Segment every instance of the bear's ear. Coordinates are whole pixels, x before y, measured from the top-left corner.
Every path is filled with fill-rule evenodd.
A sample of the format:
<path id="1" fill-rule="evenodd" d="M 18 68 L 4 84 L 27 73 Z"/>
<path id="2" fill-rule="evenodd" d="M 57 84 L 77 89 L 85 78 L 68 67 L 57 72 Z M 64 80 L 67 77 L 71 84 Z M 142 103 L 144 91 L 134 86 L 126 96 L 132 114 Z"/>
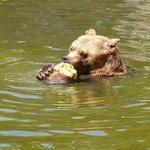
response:
<path id="1" fill-rule="evenodd" d="M 96 35 L 96 31 L 95 30 L 91 28 L 92 29 L 90 29 L 86 31 L 85 30 L 85 35 Z"/>
<path id="2" fill-rule="evenodd" d="M 115 45 L 116 47 L 120 40 L 119 38 L 118 38 L 114 39 L 111 39 L 107 41 L 106 45 L 111 48 L 115 47 Z"/>

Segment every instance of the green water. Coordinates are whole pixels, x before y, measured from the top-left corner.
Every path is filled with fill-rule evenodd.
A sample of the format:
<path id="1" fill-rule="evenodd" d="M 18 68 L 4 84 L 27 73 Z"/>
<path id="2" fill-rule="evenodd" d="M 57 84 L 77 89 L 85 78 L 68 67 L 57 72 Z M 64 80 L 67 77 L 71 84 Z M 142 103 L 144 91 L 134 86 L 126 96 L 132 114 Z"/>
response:
<path id="1" fill-rule="evenodd" d="M 109 0 L 72 0 L 36 0 L 0 0 L 0 97 L 0 150 L 19 150 L 42 149 L 51 149 L 70 150 L 74 149 L 81 150 L 150 150 L 150 75 L 150 22 L 149 18 L 150 14 L 150 4 L 149 0 L 117 0 L 113 1 Z M 131 67 L 133 71 L 130 75 L 118 78 L 117 77 L 102 79 L 99 81 L 89 81 L 62 86 L 61 85 L 53 86 L 46 85 L 41 82 L 36 80 L 36 72 L 45 64 L 49 63 L 54 64 L 58 63 L 63 56 L 67 55 L 69 46 L 76 38 L 85 33 L 83 32 L 90 28 L 96 29 L 97 33 L 112 38 L 120 38 L 121 42 L 119 43 L 120 51 L 123 60 L 126 65 Z"/>

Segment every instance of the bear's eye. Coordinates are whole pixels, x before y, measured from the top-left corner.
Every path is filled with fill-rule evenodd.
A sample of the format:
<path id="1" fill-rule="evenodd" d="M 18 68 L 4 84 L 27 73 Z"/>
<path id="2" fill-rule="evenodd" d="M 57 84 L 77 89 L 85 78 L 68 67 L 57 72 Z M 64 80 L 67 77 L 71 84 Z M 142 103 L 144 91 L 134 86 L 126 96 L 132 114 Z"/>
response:
<path id="1" fill-rule="evenodd" d="M 82 53 L 79 55 L 83 58 L 87 58 L 87 54 L 83 53 Z"/>

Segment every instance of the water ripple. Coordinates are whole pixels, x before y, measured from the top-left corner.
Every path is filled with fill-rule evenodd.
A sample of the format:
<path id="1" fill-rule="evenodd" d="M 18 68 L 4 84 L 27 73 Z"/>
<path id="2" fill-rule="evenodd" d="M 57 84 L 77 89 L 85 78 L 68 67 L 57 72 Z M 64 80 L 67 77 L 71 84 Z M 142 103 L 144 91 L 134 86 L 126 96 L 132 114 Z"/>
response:
<path id="1" fill-rule="evenodd" d="M 142 108 L 145 110 L 150 110 L 150 107 L 144 107 L 146 108 Z"/>
<path id="2" fill-rule="evenodd" d="M 103 131 L 82 131 L 78 133 L 94 136 L 107 136 L 108 134 Z"/>
<path id="3" fill-rule="evenodd" d="M 62 130 L 51 130 L 49 131 L 53 133 L 66 134 L 73 134 L 74 132 L 75 131 Z"/>
<path id="4" fill-rule="evenodd" d="M 13 130 L 15 131 L 0 131 L 0 135 L 7 135 L 5 136 L 9 135 L 7 136 L 13 136 L 26 137 L 32 137 L 35 136 L 33 137 L 45 136 L 49 136 L 53 135 L 46 132 L 37 132 L 23 131 L 17 131 Z"/>
<path id="5" fill-rule="evenodd" d="M 2 112 L 11 113 L 19 112 L 16 110 L 4 108 L 0 108 L 1 113 Z"/>
<path id="6" fill-rule="evenodd" d="M 11 95 L 15 97 L 22 98 L 24 98 L 29 99 L 27 98 L 34 99 L 41 99 L 41 97 L 39 96 L 32 95 L 28 94 L 24 94 L 16 93 L 5 90 L 0 90 L 0 94 L 4 94 Z"/>
<path id="7" fill-rule="evenodd" d="M 8 85 L 7 87 L 14 89 L 20 90 L 24 90 L 28 91 L 33 90 L 31 91 L 36 91 L 39 90 L 37 91 L 41 90 L 45 90 L 45 88 L 41 88 L 33 87 L 26 87 L 18 86 Z"/>
<path id="8" fill-rule="evenodd" d="M 11 144 L 1 143 L 0 144 L 1 149 L 2 148 L 9 147 L 10 145 Z"/>
<path id="9" fill-rule="evenodd" d="M 4 117 L 0 117 L 0 121 L 12 121 L 16 119 Z"/>
<path id="10" fill-rule="evenodd" d="M 21 102 L 11 100 L 3 99 L 4 102 L 16 104 L 23 104 L 25 103 Z"/>
<path id="11" fill-rule="evenodd" d="M 146 105 L 146 103 L 134 103 L 136 104 L 132 104 L 125 106 L 123 106 L 123 108 L 127 108 L 140 106 Z"/>
<path id="12" fill-rule="evenodd" d="M 0 122 L 5 121 L 11 121 L 24 122 L 28 122 L 26 123 L 30 122 L 33 122 L 33 120 L 25 119 L 20 119 L 12 118 L 4 117 L 0 117 Z"/>

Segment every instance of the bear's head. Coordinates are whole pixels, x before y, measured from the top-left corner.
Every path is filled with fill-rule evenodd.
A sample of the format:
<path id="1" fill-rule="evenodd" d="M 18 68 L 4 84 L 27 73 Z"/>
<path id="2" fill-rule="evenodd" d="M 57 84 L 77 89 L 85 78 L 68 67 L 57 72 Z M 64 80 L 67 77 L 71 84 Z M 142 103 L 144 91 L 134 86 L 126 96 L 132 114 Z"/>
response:
<path id="1" fill-rule="evenodd" d="M 69 54 L 65 57 L 62 58 L 63 62 L 66 62 L 72 64 L 76 69 L 80 75 L 89 74 L 96 74 L 103 75 L 101 74 L 108 75 L 113 75 L 115 71 L 116 72 L 124 72 L 124 66 L 120 58 L 119 54 L 119 50 L 117 44 L 119 43 L 120 39 L 116 38 L 114 39 L 110 39 L 104 36 L 96 35 L 96 31 L 94 29 L 90 29 L 85 32 L 85 33 L 86 34 L 81 36 L 72 43 L 69 49 Z"/>

